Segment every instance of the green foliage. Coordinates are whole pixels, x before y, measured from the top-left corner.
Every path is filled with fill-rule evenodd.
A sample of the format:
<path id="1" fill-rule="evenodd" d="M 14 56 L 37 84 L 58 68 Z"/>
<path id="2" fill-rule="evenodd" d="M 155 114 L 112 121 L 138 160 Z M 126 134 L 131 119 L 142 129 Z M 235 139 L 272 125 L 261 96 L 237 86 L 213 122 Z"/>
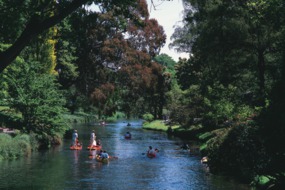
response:
<path id="1" fill-rule="evenodd" d="M 207 149 L 207 144 L 205 143 L 203 143 L 200 147 L 199 149 L 202 154 L 202 155 L 206 155 L 206 153 L 205 153 Z"/>
<path id="2" fill-rule="evenodd" d="M 15 113 L 15 111 L 8 108 L 9 109 L 1 110 L 0 113 L 0 123 L 6 126 L 7 127 L 18 129 L 21 129 L 22 125 L 22 118 L 20 114 Z"/>
<path id="3" fill-rule="evenodd" d="M 36 74 L 37 67 L 32 67 L 36 65 L 30 64 L 32 65 L 23 64 L 21 72 L 17 73 L 10 73 L 14 75 L 8 77 L 9 84 L 9 106 L 22 114 L 23 124 L 24 128 L 22 130 L 28 133 L 33 132 L 37 135 L 39 139 L 45 146 L 50 144 L 54 136 L 59 133 L 63 134 L 66 128 L 66 124 L 62 121 L 61 115 L 64 110 L 63 106 L 65 102 L 61 94 L 55 81 L 55 76 L 48 74 Z"/>
<path id="4" fill-rule="evenodd" d="M 207 142 L 207 152 L 210 159 L 211 170 L 214 172 L 225 172 L 238 176 L 242 177 L 246 180 L 253 179 L 256 173 L 261 172 L 268 164 L 269 156 L 266 154 L 265 149 L 263 142 L 259 137 L 258 130 L 259 130 L 258 126 L 246 124 L 248 125 L 237 125 L 231 128 L 225 129 L 221 129 L 214 131 L 215 137 L 211 139 Z"/>
<path id="5" fill-rule="evenodd" d="M 79 75 L 78 70 L 77 72 L 76 59 L 78 58 L 76 52 L 76 42 L 73 38 L 73 32 L 71 26 L 71 19 L 64 19 L 59 25 L 58 32 L 61 36 L 62 37 L 58 39 L 57 45 L 56 43 L 57 57 L 57 64 L 56 69 L 58 73 L 58 78 L 60 83 L 64 89 L 67 89 L 74 84 Z"/>
<path id="6" fill-rule="evenodd" d="M 171 112 L 170 116 L 173 122 L 176 122 L 180 124 L 185 127 L 188 127 L 193 124 L 194 120 L 194 118 L 201 118 L 202 115 L 205 109 L 205 105 L 203 101 L 202 91 L 200 86 L 198 85 L 191 85 L 190 88 L 184 91 L 178 90 L 174 91 L 177 92 L 173 94 L 174 101 L 169 109 Z"/>
<path id="7" fill-rule="evenodd" d="M 173 73 L 176 71 L 174 70 L 176 62 L 169 56 L 166 54 L 161 54 L 157 56 L 154 59 L 155 61 L 164 66 L 172 73 Z"/>
<path id="8" fill-rule="evenodd" d="M 147 113 L 143 115 L 143 119 L 149 122 L 153 121 L 154 120 L 154 116 L 152 114 L 148 113 Z"/>
<path id="9" fill-rule="evenodd" d="M 186 125 L 191 129 L 192 125 L 191 118 L 202 117 L 202 133 L 199 137 L 206 142 L 202 147 L 203 152 L 208 154 L 209 158 L 210 170 L 216 172 L 221 171 L 242 177 L 247 180 L 252 180 L 256 174 L 263 174 L 267 176 L 274 176 L 276 189 L 284 186 L 284 174 L 285 168 L 283 162 L 285 153 L 284 144 L 284 81 L 284 61 L 285 53 L 283 44 L 285 39 L 284 26 L 285 22 L 283 0 L 269 1 L 265 0 L 243 1 L 236 0 L 232 1 L 208 0 L 210 1 L 191 0 L 184 2 L 192 8 L 185 11 L 185 25 L 176 29 L 173 37 L 174 41 L 171 45 L 177 49 L 188 52 L 192 55 L 189 60 L 180 60 L 176 66 L 177 79 L 178 83 L 185 92 L 168 110 L 174 110 L 177 115 L 173 115 L 174 119 Z M 180 118 L 181 113 L 184 117 Z"/>
<path id="10" fill-rule="evenodd" d="M 0 134 L 0 160 L 3 159 L 13 159 L 17 158 L 30 154 L 33 149 L 34 149 L 36 144 L 31 144 L 34 143 L 31 136 L 24 134 L 20 134 L 15 137 L 14 138 L 7 134 Z"/>
<path id="11" fill-rule="evenodd" d="M 198 138 L 203 141 L 205 141 L 213 136 L 214 135 L 210 132 L 208 132 L 198 135 Z"/>
<path id="12" fill-rule="evenodd" d="M 126 117 L 125 113 L 121 112 L 116 112 L 113 116 L 109 117 L 107 117 L 106 121 L 108 122 L 112 122 L 118 120 L 118 119 L 122 119 L 126 118 Z"/>

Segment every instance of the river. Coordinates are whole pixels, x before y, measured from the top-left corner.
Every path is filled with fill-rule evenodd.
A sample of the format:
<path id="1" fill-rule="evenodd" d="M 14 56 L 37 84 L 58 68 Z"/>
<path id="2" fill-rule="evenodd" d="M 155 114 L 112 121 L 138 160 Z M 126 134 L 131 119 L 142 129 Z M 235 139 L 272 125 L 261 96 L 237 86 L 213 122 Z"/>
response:
<path id="1" fill-rule="evenodd" d="M 83 142 L 84 149 L 77 151 L 70 150 L 71 139 L 65 140 L 62 145 L 58 146 L 47 151 L 39 152 L 35 152 L 28 157 L 10 161 L 0 161 L 0 189 L 16 189 L 55 190 L 77 190 L 81 189 L 94 190 L 133 190 L 137 189 L 180 190 L 250 190 L 248 186 L 237 182 L 228 177 L 216 176 L 208 173 L 206 167 L 200 163 L 200 156 L 192 156 L 180 150 L 176 150 L 182 142 L 179 138 L 167 136 L 165 133 L 145 130 L 142 129 L 142 122 L 139 120 L 131 120 L 131 126 L 127 126 L 127 121 L 120 121 L 103 126 L 95 125 L 75 125 L 74 127 L 78 130 L 79 140 Z M 89 152 L 86 148 L 88 144 L 90 132 L 95 129 L 97 138 L 101 140 L 103 149 L 107 151 L 110 155 L 119 158 L 108 161 L 110 163 L 101 163 L 89 157 Z M 160 150 L 157 158 L 147 158 L 145 154 L 147 149 L 150 145 Z M 128 130 L 133 135 L 131 140 L 124 139 L 124 135 Z"/>

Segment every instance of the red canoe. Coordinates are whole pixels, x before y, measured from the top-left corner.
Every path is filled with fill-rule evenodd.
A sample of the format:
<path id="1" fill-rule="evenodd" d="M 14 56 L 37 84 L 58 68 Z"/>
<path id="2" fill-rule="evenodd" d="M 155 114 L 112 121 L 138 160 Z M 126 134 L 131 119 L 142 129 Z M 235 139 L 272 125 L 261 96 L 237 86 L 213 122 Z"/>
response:
<path id="1" fill-rule="evenodd" d="M 101 150 L 102 147 L 99 145 L 94 145 L 96 146 L 92 145 L 94 146 L 88 146 L 87 149 L 90 150 Z"/>
<path id="2" fill-rule="evenodd" d="M 73 146 L 74 145 L 70 146 L 70 149 L 73 150 L 81 150 L 82 149 L 82 145 L 77 145 Z"/>
<path id="3" fill-rule="evenodd" d="M 156 157 L 156 154 L 147 153 L 147 157 L 152 158 Z"/>
<path id="4" fill-rule="evenodd" d="M 125 139 L 131 139 L 131 136 L 125 136 Z"/>

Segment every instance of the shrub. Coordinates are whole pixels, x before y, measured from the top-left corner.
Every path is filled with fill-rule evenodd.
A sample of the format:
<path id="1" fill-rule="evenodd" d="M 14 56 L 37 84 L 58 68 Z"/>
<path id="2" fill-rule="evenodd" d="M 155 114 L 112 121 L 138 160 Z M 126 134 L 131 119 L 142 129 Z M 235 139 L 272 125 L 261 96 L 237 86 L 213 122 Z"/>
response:
<path id="1" fill-rule="evenodd" d="M 147 113 L 143 115 L 143 119 L 147 121 L 148 122 L 150 122 L 154 120 L 154 116 L 152 114 L 148 113 Z"/>
<path id="2" fill-rule="evenodd" d="M 31 141 L 32 137 L 26 134 L 20 134 L 13 138 L 9 135 L 7 134 L 0 134 L 0 159 L 13 159 L 21 157 L 21 156 L 30 154 L 33 149 L 32 150 L 32 146 Z"/>

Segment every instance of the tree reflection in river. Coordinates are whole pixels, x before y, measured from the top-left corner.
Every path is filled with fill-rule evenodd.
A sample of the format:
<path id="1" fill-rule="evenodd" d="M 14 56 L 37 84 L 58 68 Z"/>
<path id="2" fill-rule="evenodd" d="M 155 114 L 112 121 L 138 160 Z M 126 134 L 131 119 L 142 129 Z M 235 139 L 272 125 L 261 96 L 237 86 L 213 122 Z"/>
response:
<path id="1" fill-rule="evenodd" d="M 207 173 L 206 169 L 200 162 L 200 157 L 196 156 L 190 156 L 181 151 L 175 150 L 182 141 L 178 138 L 173 137 L 168 138 L 166 133 L 142 130 L 140 120 L 133 120 L 131 126 L 126 126 L 126 122 L 119 122 L 103 126 L 76 125 L 83 144 L 83 149 L 79 151 L 68 150 L 71 140 L 66 140 L 63 145 L 55 149 L 40 153 L 34 153 L 31 157 L 13 161 L 4 161 L 0 162 L 0 189 L 75 189 L 114 189 L 118 190 L 135 189 L 145 189 L 190 190 L 249 190 L 249 187 L 223 177 L 214 176 Z M 103 149 L 107 151 L 111 156 L 118 156 L 118 159 L 111 160 L 108 164 L 101 163 L 89 157 L 89 151 L 85 147 L 89 141 L 89 136 L 90 128 L 95 128 L 97 137 L 101 139 Z M 146 157 L 145 153 L 149 145 L 160 149 L 159 157 L 151 159 Z M 132 139 L 128 140 L 124 139 L 124 133 L 129 130 L 132 134 Z"/>

